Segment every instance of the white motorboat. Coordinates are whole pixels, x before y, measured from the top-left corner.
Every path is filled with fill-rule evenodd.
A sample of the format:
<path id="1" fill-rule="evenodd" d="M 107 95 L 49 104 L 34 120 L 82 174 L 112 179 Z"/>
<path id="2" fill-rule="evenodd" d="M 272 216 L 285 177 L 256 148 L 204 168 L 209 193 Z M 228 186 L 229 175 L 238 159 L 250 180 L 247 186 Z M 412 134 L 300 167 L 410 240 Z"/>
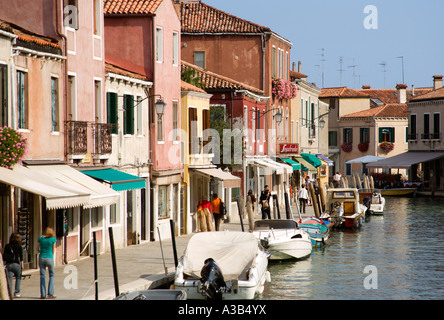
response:
<path id="1" fill-rule="evenodd" d="M 176 272 L 174 286 L 175 290 L 182 290 L 186 292 L 188 300 L 218 299 L 229 300 L 248 300 L 253 299 L 263 292 L 265 281 L 271 281 L 270 274 L 267 269 L 269 255 L 259 243 L 254 235 L 250 233 L 240 232 L 223 231 L 219 232 L 210 232 L 198 233 L 191 238 L 184 253 L 179 262 Z"/>
<path id="2" fill-rule="evenodd" d="M 385 199 L 381 194 L 381 190 L 377 189 L 361 189 L 359 190 L 360 202 L 362 202 L 368 209 L 368 213 L 374 215 L 383 215 L 386 200 Z"/>
<path id="3" fill-rule="evenodd" d="M 260 220 L 255 222 L 253 233 L 265 248 L 269 251 L 270 255 L 269 260 L 302 259 L 307 257 L 311 254 L 312 248 L 312 244 L 309 234 L 300 228 L 294 220 Z"/>
<path id="4" fill-rule="evenodd" d="M 334 227 L 356 228 L 361 226 L 368 208 L 360 202 L 359 190 L 355 188 L 333 188 L 327 190 L 326 205 L 326 210 L 320 218 L 322 220 L 331 222 Z"/>

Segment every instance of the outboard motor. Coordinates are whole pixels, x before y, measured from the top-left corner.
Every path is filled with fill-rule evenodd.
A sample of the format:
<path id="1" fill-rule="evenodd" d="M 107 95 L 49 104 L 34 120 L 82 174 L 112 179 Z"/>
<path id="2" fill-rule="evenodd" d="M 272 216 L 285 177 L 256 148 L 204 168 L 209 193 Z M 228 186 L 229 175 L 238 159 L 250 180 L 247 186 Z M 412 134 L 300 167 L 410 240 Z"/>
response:
<path id="1" fill-rule="evenodd" d="M 222 300 L 222 294 L 228 291 L 222 272 L 214 260 L 214 259 L 210 258 L 205 260 L 204 265 L 201 271 L 201 277 L 200 281 L 202 282 L 204 291 L 207 296 L 209 300 Z"/>

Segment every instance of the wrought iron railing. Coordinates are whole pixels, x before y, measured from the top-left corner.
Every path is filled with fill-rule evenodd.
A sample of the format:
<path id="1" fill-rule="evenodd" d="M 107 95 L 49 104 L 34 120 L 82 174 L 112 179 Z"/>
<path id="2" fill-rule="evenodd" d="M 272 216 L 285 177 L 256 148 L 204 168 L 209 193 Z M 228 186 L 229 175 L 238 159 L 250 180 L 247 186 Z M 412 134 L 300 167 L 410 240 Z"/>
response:
<path id="1" fill-rule="evenodd" d="M 93 128 L 94 136 L 94 140 L 95 144 L 94 153 L 99 155 L 108 154 L 112 154 L 112 138 L 113 124 L 98 123 L 94 123 L 96 124 L 92 124 Z"/>
<path id="2" fill-rule="evenodd" d="M 88 122 L 82 121 L 66 121 L 65 124 L 68 142 L 67 140 L 67 153 L 73 155 L 82 154 L 86 154 L 88 151 Z"/>
<path id="3" fill-rule="evenodd" d="M 112 152 L 112 136 L 113 124 L 100 123 L 81 121 L 66 121 L 65 124 L 67 135 L 67 153 L 73 155 L 79 155 L 91 152 L 98 155 L 111 154 Z M 88 150 L 88 143 L 93 142 L 92 150 Z"/>

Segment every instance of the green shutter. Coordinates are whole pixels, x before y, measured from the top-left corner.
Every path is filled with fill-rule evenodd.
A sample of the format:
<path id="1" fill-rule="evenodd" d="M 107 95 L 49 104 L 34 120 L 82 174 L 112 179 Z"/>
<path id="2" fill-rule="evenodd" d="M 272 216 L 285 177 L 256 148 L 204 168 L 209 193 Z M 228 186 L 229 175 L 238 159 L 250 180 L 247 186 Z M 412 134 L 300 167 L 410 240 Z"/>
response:
<path id="1" fill-rule="evenodd" d="M 124 134 L 128 134 L 133 135 L 134 133 L 134 97 L 131 95 L 124 95 L 124 124 Z"/>
<path id="2" fill-rule="evenodd" d="M 117 97 L 117 93 L 107 92 L 107 123 L 109 124 L 113 124 L 112 133 L 117 135 L 118 131 L 118 118 Z"/>
<path id="3" fill-rule="evenodd" d="M 389 128 L 390 134 L 390 142 L 394 143 L 395 141 L 395 128 Z"/>

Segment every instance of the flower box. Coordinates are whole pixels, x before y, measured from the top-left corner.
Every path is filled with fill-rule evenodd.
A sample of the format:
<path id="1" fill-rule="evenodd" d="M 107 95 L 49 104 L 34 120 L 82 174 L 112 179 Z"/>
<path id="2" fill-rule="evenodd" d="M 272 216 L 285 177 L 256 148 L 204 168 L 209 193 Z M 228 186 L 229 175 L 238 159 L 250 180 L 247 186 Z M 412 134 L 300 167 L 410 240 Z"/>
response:
<path id="1" fill-rule="evenodd" d="M 361 152 L 365 152 L 368 151 L 369 147 L 369 143 L 367 142 L 363 142 L 359 144 L 358 143 L 358 148 Z"/>
<path id="2" fill-rule="evenodd" d="M 20 133 L 13 129 L 8 127 L 2 127 L 0 130 L 0 167 L 4 167 L 9 169 L 13 168 L 15 164 L 22 160 L 27 151 L 27 141 Z"/>
<path id="3" fill-rule="evenodd" d="M 387 141 L 380 143 L 380 148 L 385 152 L 389 152 L 393 150 L 394 148 L 394 143 L 390 142 L 385 142 Z"/>
<path id="4" fill-rule="evenodd" d="M 347 143 L 343 143 L 341 146 L 342 151 L 347 152 L 351 152 L 353 148 L 353 146 L 351 142 L 345 142 Z"/>
<path id="5" fill-rule="evenodd" d="M 272 83 L 272 93 L 274 98 L 279 100 L 283 100 L 294 99 L 297 95 L 297 88 L 296 84 L 293 83 L 284 79 L 278 78 L 273 78 Z"/>

